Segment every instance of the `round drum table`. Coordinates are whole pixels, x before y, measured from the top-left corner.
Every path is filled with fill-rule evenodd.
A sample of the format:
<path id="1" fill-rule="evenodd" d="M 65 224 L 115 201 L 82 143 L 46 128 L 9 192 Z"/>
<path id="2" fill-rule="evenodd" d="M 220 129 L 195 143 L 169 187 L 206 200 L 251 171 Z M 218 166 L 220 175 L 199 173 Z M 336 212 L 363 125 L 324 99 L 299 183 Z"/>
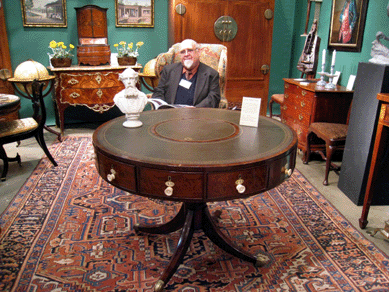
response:
<path id="1" fill-rule="evenodd" d="M 19 97 L 15 95 L 9 94 L 0 94 L 0 122 L 3 121 L 8 121 L 18 119 L 19 115 L 20 104 L 21 102 Z"/>
<path id="2" fill-rule="evenodd" d="M 157 234 L 166 234 L 182 228 L 181 235 L 176 250 L 167 267 L 154 287 L 155 291 L 162 291 L 164 286 L 171 278 L 182 261 L 191 241 L 194 231 L 200 229 L 217 245 L 228 253 L 259 266 L 267 259 L 253 256 L 235 246 L 216 226 L 208 209 L 206 202 L 236 199 L 248 197 L 276 187 L 291 175 L 295 165 L 297 146 L 297 135 L 287 126 L 271 118 L 260 117 L 258 128 L 239 125 L 240 111 L 203 108 L 183 108 L 142 112 L 140 117 L 143 127 L 129 129 L 122 126 L 125 118 L 121 117 L 105 123 L 96 130 L 93 136 L 93 143 L 96 155 L 96 165 L 101 176 L 113 185 L 128 192 L 146 197 L 183 202 L 181 209 L 171 221 L 157 226 L 135 226 L 135 231 Z"/>

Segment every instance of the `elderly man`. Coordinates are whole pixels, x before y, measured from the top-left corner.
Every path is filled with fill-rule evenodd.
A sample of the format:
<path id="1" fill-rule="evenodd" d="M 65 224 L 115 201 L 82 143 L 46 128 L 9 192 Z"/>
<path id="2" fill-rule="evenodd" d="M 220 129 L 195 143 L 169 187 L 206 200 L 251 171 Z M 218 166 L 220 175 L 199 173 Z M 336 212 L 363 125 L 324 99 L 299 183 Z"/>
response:
<path id="1" fill-rule="evenodd" d="M 181 104 L 198 107 L 218 107 L 220 100 L 220 96 L 219 75 L 217 71 L 210 67 L 200 62 L 200 53 L 198 44 L 193 40 L 188 39 L 180 43 L 180 49 L 181 63 L 176 63 L 167 65 L 162 69 L 160 79 L 157 88 L 155 88 L 152 98 L 158 98 L 163 100 L 170 104 Z"/>

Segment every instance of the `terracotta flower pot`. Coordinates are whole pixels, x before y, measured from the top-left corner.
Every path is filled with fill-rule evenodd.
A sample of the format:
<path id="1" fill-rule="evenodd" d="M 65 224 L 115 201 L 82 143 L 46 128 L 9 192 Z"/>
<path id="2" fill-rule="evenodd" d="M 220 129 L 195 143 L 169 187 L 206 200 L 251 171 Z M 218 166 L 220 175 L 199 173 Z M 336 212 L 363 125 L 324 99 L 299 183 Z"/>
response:
<path id="1" fill-rule="evenodd" d="M 132 66 L 136 64 L 137 60 L 137 58 L 135 57 L 123 56 L 125 57 L 119 57 L 117 58 L 118 62 L 119 65 L 122 66 Z"/>
<path id="2" fill-rule="evenodd" d="M 52 66 L 55 67 L 70 67 L 72 63 L 72 59 L 70 58 L 52 58 L 51 61 Z"/>

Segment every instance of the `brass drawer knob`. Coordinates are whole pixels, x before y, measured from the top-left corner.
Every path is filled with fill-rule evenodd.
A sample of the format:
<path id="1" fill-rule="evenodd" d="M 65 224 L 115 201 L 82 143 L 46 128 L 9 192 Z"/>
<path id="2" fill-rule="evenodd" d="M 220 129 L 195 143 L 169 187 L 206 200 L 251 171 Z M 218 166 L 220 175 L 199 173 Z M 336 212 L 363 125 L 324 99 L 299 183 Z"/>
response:
<path id="1" fill-rule="evenodd" d="M 166 187 L 167 186 L 164 191 L 164 192 L 166 196 L 172 196 L 173 194 L 173 188 L 175 184 L 171 181 L 171 177 L 169 175 L 168 179 L 169 180 L 165 182 Z"/>
<path id="2" fill-rule="evenodd" d="M 308 93 L 304 90 L 303 89 L 301 93 L 302 95 L 303 96 L 304 96 Z"/>
<path id="3" fill-rule="evenodd" d="M 299 119 L 300 121 L 303 120 L 304 116 L 303 118 L 303 115 L 299 114 Z"/>
<path id="4" fill-rule="evenodd" d="M 304 101 L 301 101 L 301 107 L 304 107 L 306 104 Z"/>
<path id="5" fill-rule="evenodd" d="M 237 179 L 235 183 L 236 185 L 236 190 L 237 190 L 239 194 L 243 194 L 245 192 L 246 188 L 243 184 L 244 182 L 244 181 L 240 176 L 238 180 Z"/>
<path id="6" fill-rule="evenodd" d="M 107 180 L 110 182 L 114 180 L 115 178 L 116 172 L 112 167 L 110 171 L 110 172 L 107 176 Z"/>
<path id="7" fill-rule="evenodd" d="M 285 174 L 289 177 L 291 176 L 293 171 L 292 170 L 292 169 L 287 168 L 287 166 L 286 164 L 283 168 L 282 166 L 281 172 Z"/>

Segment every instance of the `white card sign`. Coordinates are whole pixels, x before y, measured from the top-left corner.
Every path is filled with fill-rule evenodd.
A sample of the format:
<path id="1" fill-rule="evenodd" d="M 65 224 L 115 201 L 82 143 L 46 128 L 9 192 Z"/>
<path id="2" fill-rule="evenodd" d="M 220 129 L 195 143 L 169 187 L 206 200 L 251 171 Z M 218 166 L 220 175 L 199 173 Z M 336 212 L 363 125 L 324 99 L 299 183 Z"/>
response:
<path id="1" fill-rule="evenodd" d="M 261 102 L 261 98 L 247 97 L 243 97 L 241 112 L 240 119 L 240 125 L 244 126 L 257 127 L 258 127 L 258 123 L 259 119 Z"/>
<path id="2" fill-rule="evenodd" d="M 356 77 L 356 75 L 350 75 L 349 78 L 348 83 L 346 88 L 348 89 L 346 90 L 352 90 L 353 88 Z"/>
<path id="3" fill-rule="evenodd" d="M 337 85 L 341 72 L 340 71 L 336 71 L 334 75 L 336 76 L 334 77 L 332 83 L 335 85 Z"/>

